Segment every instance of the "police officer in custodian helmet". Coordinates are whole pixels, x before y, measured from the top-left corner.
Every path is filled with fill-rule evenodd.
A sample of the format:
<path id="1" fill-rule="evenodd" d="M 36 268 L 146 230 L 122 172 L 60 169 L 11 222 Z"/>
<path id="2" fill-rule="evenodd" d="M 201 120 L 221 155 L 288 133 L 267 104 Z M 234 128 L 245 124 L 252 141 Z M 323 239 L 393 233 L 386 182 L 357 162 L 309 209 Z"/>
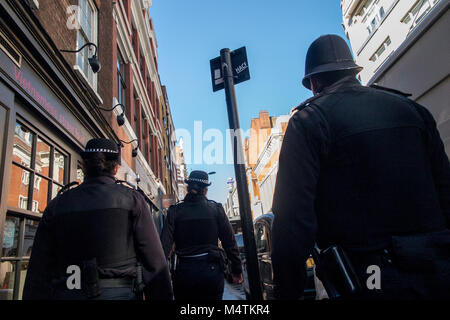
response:
<path id="1" fill-rule="evenodd" d="M 103 139 L 93 139 L 88 142 L 82 155 L 86 179 L 80 186 L 65 191 L 50 202 L 45 211 L 37 231 L 26 279 L 23 299 L 53 299 L 76 300 L 95 299 L 130 300 L 141 298 L 137 295 L 140 284 L 137 277 L 140 263 L 149 275 L 147 285 L 152 285 L 152 279 L 158 279 L 157 287 L 162 296 L 171 297 L 171 287 L 169 273 L 163 250 L 148 206 L 142 194 L 133 189 L 119 183 L 113 178 L 119 167 L 121 157 L 118 145 L 111 140 Z"/>
<path id="2" fill-rule="evenodd" d="M 218 246 L 218 238 L 231 264 L 233 281 L 237 283 L 242 283 L 242 270 L 240 257 L 233 231 L 222 205 L 206 198 L 207 188 L 210 184 L 208 173 L 201 171 L 192 171 L 187 180 L 188 192 L 183 202 L 169 208 L 162 233 L 161 239 L 166 257 L 170 256 L 174 243 L 177 260 L 173 277 L 173 287 L 176 300 L 192 299 L 197 300 L 222 300 L 224 285 L 224 262 L 221 250 Z"/>
<path id="3" fill-rule="evenodd" d="M 313 251 L 314 244 L 321 250 L 319 278 L 328 280 L 342 298 L 390 299 L 450 298 L 450 165 L 433 118 L 427 109 L 407 98 L 399 91 L 384 88 L 363 86 L 354 78 L 361 68 L 356 65 L 345 41 L 336 35 L 326 35 L 318 38 L 311 44 L 307 53 L 304 86 L 313 91 L 314 96 L 295 108 L 288 125 L 280 154 L 279 167 L 273 203 L 274 217 L 272 258 L 278 298 L 297 299 L 302 297 L 305 283 L 305 261 Z M 343 274 L 337 266 L 344 266 L 349 273 Z"/>

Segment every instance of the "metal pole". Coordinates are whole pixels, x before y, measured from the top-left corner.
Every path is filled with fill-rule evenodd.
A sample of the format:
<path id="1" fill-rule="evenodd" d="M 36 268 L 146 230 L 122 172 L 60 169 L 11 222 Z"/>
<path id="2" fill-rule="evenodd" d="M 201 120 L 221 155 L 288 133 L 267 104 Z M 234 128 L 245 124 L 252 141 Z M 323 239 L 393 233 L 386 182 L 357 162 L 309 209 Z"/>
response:
<path id="1" fill-rule="evenodd" d="M 230 49 L 222 49 L 220 52 L 224 81 L 229 122 L 230 127 L 234 132 L 236 141 L 233 141 L 234 151 L 234 164 L 239 203 L 240 213 L 247 264 L 248 277 L 251 300 L 263 300 L 258 263 L 251 210 L 249 194 L 244 160 L 243 151 L 242 138 L 240 132 L 240 128 L 232 68 Z"/>

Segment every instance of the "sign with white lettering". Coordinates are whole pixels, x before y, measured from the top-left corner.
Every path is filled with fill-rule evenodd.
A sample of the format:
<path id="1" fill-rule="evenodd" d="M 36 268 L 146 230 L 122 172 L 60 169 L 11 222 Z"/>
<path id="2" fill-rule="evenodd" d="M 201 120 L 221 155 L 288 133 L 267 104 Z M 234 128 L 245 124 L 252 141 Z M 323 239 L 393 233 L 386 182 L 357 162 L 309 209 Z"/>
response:
<path id="1" fill-rule="evenodd" d="M 234 85 L 250 79 L 250 75 L 248 63 L 247 58 L 246 47 L 244 46 L 230 53 L 231 57 L 232 65 L 234 80 Z M 223 72 L 221 65 L 221 60 L 220 56 L 210 61 L 211 73 L 212 79 L 213 91 L 215 92 L 219 90 L 224 89 L 224 85 Z"/>

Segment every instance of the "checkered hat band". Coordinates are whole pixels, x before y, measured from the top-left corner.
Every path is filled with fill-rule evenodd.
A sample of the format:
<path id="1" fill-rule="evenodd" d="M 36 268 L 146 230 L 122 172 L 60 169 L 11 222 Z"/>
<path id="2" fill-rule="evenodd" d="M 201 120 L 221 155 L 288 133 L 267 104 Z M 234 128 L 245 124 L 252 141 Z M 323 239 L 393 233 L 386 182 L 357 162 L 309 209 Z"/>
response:
<path id="1" fill-rule="evenodd" d="M 89 148 L 91 149 L 86 149 L 85 152 L 88 153 L 100 152 L 107 153 L 113 153 L 117 154 L 119 152 L 117 151 L 108 149 L 98 148 Z"/>
<path id="2" fill-rule="evenodd" d="M 208 184 L 209 182 L 208 180 L 193 178 L 189 178 L 188 181 L 200 182 L 201 183 Z"/>

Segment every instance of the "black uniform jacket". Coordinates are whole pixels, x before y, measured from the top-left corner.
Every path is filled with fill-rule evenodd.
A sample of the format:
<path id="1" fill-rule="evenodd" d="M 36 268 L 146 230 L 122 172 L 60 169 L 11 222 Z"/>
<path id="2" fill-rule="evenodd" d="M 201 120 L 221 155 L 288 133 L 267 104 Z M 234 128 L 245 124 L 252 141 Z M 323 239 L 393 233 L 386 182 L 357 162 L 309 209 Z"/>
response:
<path id="1" fill-rule="evenodd" d="M 188 256 L 206 253 L 218 254 L 218 239 L 220 239 L 222 246 L 225 251 L 227 256 L 231 263 L 233 274 L 240 274 L 242 271 L 241 262 L 237 245 L 231 225 L 221 204 L 208 200 L 205 196 L 188 193 L 183 202 L 169 208 L 161 236 L 161 239 L 166 257 L 169 257 L 174 243 L 176 252 L 179 256 Z"/>
<path id="2" fill-rule="evenodd" d="M 101 278 L 136 277 L 136 259 L 141 262 L 146 271 L 147 286 L 151 286 L 153 278 L 157 278 L 157 286 L 163 295 L 170 296 L 171 288 L 168 268 L 160 241 L 149 208 L 141 194 L 134 190 L 117 184 L 114 177 L 110 176 L 91 177 L 78 187 L 67 191 L 52 200 L 48 205 L 39 224 L 34 242 L 24 290 L 24 299 L 52 299 L 52 287 L 51 283 L 56 275 L 61 275 L 65 270 L 61 270 L 61 261 L 68 261 L 77 256 L 82 257 L 87 251 L 89 255 L 97 253 L 96 260 L 99 264 L 99 273 Z M 84 229 L 80 230 L 69 225 L 73 221 L 76 226 L 82 225 Z M 114 252 L 113 257 L 104 256 L 104 252 Z M 100 211 L 89 206 L 106 208 Z M 98 204 L 102 200 L 109 203 Z M 82 222 L 78 219 L 87 219 Z"/>
<path id="3" fill-rule="evenodd" d="M 382 90 L 361 86 L 355 78 L 347 77 L 328 88 L 322 93 L 306 101 L 292 115 L 285 134 L 279 160 L 279 166 L 273 202 L 274 221 L 273 226 L 273 248 L 272 257 L 277 294 L 281 298 L 296 299 L 302 296 L 305 282 L 305 262 L 316 242 L 321 250 L 333 244 L 339 244 L 346 248 L 363 251 L 376 250 L 388 246 L 392 236 L 437 231 L 448 228 L 450 219 L 450 170 L 449 161 L 432 116 L 427 109 L 400 95 Z"/>

